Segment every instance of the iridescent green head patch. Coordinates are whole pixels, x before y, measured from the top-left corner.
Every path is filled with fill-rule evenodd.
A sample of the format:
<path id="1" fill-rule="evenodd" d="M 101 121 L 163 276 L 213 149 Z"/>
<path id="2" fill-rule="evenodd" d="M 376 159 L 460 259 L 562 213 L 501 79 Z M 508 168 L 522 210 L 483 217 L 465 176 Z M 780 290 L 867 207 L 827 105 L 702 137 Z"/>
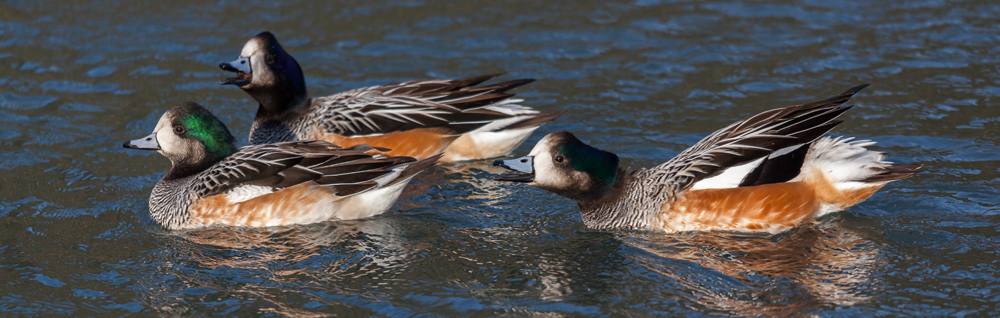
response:
<path id="1" fill-rule="evenodd" d="M 175 122 L 185 128 L 184 135 L 198 140 L 204 145 L 207 152 L 213 157 L 219 158 L 226 157 L 235 152 L 235 139 L 228 130 L 225 125 L 206 109 L 199 105 L 192 102 L 188 102 L 178 106 L 175 110 L 179 113 L 176 118 Z"/>
<path id="2" fill-rule="evenodd" d="M 602 183 L 607 184 L 613 183 L 617 175 L 619 159 L 615 154 L 592 147 L 574 139 L 567 144 L 559 147 L 555 149 L 561 153 L 570 160 L 571 167 L 576 170 L 588 173 Z"/>

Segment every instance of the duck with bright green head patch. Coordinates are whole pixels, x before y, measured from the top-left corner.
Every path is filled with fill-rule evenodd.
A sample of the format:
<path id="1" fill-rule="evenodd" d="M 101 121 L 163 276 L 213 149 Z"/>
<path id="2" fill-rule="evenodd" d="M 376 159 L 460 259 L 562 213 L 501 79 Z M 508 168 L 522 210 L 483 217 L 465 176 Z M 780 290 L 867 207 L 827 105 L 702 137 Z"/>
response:
<path id="1" fill-rule="evenodd" d="M 379 154 L 388 150 L 362 145 L 344 149 L 323 141 L 288 142 L 257 145 L 237 149 L 234 138 L 224 124 L 209 111 L 196 103 L 186 102 L 171 108 L 160 119 L 151 135 L 124 143 L 124 148 L 156 150 L 171 161 L 172 167 L 153 189 L 149 202 L 151 215 L 156 222 L 170 229 L 181 229 L 217 225 L 260 227 L 365 218 L 383 213 L 391 207 L 407 182 L 417 174 L 435 164 L 440 155 L 420 160 L 408 157 L 385 157 Z"/>
<path id="2" fill-rule="evenodd" d="M 862 202 L 887 183 L 906 178 L 916 173 L 921 164 L 894 164 L 883 160 L 886 154 L 864 149 L 875 142 L 821 136 L 841 122 L 835 119 L 852 107 L 841 105 L 867 85 L 861 85 L 826 100 L 770 110 L 737 122 L 710 135 L 674 158 L 654 168 L 626 171 L 620 167 L 615 154 L 586 145 L 569 132 L 562 131 L 549 134 L 540 140 L 527 157 L 495 161 L 494 165 L 506 167 L 517 172 L 496 176 L 496 180 L 527 183 L 574 200 L 579 204 L 584 223 L 592 228 L 653 230 L 671 232 L 719 230 L 778 233 L 832 212 L 839 211 Z"/>

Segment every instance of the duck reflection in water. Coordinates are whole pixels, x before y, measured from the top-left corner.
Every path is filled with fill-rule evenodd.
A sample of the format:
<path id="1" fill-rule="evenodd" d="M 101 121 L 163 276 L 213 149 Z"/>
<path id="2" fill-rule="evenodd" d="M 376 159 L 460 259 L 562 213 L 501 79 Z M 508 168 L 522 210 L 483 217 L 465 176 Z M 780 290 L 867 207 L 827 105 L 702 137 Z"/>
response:
<path id="1" fill-rule="evenodd" d="M 391 218 L 374 218 L 370 219 L 319 223 L 314 225 L 299 225 L 283 227 L 261 228 L 246 228 L 218 227 L 180 232 L 179 236 L 191 244 L 186 250 L 191 258 L 206 267 L 215 268 L 223 266 L 250 269 L 260 269 L 269 268 L 274 264 L 293 264 L 305 262 L 312 257 L 324 254 L 332 250 L 347 248 L 362 252 L 377 248 L 387 248 L 402 247 L 400 232 L 396 221 Z M 291 265 L 289 270 L 279 270 L 272 273 L 279 275 L 292 274 L 311 269 Z M 375 263 L 391 261 L 392 257 L 384 259 L 372 259 Z M 242 257 L 233 257 L 234 252 Z M 373 247 L 368 244 L 378 245 Z"/>
<path id="2" fill-rule="evenodd" d="M 405 239 L 405 230 L 398 218 L 375 217 L 370 219 L 263 228 L 214 227 L 163 233 L 165 244 L 152 262 L 161 263 L 160 274 L 175 276 L 190 288 L 251 294 L 270 303 L 273 307 L 260 309 L 286 316 L 325 316 L 323 312 L 313 312 L 287 303 L 295 293 L 311 298 L 309 286 L 322 286 L 331 292 L 337 288 L 343 293 L 363 293 L 365 286 L 381 283 L 395 274 L 401 266 L 411 262 L 417 252 Z M 155 294 L 150 296 L 153 302 L 170 303 L 170 295 Z M 154 280 L 147 282 L 153 285 L 161 284 Z M 335 308 L 338 304 L 326 304 Z"/>
<path id="3" fill-rule="evenodd" d="M 690 291 L 687 295 L 690 300 L 710 309 L 746 316 L 795 316 L 803 314 L 814 308 L 833 305 L 850 306 L 868 301 L 876 286 L 874 273 L 879 265 L 880 245 L 866 238 L 867 234 L 855 232 L 856 224 L 842 226 L 843 220 L 831 220 L 800 227 L 773 237 L 745 233 L 705 232 L 680 234 L 634 233 L 624 239 L 628 245 L 639 248 L 652 255 L 636 257 L 636 263 Z"/>

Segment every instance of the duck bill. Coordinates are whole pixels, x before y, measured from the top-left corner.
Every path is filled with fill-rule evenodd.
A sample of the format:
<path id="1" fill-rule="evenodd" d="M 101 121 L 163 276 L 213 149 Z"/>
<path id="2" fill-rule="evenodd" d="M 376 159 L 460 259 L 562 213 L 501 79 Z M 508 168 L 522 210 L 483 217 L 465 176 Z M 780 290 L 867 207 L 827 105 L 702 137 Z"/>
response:
<path id="1" fill-rule="evenodd" d="M 150 135 L 142 138 L 124 142 L 123 147 L 131 149 L 152 150 L 161 150 L 156 139 L 156 134 L 154 133 Z"/>
<path id="2" fill-rule="evenodd" d="M 219 63 L 219 67 L 223 70 L 236 73 L 236 76 L 224 79 L 220 81 L 220 85 L 230 85 L 243 86 L 252 83 L 252 70 L 250 64 L 250 59 L 246 57 L 242 57 L 238 59 L 230 62 Z"/>
<path id="3" fill-rule="evenodd" d="M 516 171 L 517 172 L 499 175 L 493 177 L 493 180 L 529 183 L 534 181 L 533 160 L 533 156 L 527 156 L 508 160 L 497 160 L 492 164 L 495 166 L 500 166 L 510 170 Z"/>

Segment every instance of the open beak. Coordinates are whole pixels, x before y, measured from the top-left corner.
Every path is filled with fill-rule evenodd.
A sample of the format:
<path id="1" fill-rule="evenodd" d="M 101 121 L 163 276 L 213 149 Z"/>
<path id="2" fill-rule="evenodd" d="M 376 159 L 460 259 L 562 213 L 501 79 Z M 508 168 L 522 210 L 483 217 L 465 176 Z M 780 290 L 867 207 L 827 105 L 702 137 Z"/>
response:
<path id="1" fill-rule="evenodd" d="M 252 83 L 252 70 L 250 64 L 250 59 L 247 57 L 242 57 L 231 62 L 220 63 L 219 67 L 223 70 L 237 73 L 235 77 L 227 78 L 220 81 L 221 86 L 229 84 L 239 86 L 243 86 Z"/>
<path id="2" fill-rule="evenodd" d="M 492 177 L 495 180 L 517 182 L 524 182 L 526 183 L 534 181 L 533 160 L 533 156 L 526 156 L 524 157 L 507 160 L 497 160 L 493 162 L 493 166 L 500 166 L 517 172 L 514 173 L 508 173 Z"/>
<path id="3" fill-rule="evenodd" d="M 138 139 L 124 142 L 123 147 L 126 148 L 148 150 L 161 150 L 156 139 L 156 133 L 151 134 L 151 135 Z"/>

